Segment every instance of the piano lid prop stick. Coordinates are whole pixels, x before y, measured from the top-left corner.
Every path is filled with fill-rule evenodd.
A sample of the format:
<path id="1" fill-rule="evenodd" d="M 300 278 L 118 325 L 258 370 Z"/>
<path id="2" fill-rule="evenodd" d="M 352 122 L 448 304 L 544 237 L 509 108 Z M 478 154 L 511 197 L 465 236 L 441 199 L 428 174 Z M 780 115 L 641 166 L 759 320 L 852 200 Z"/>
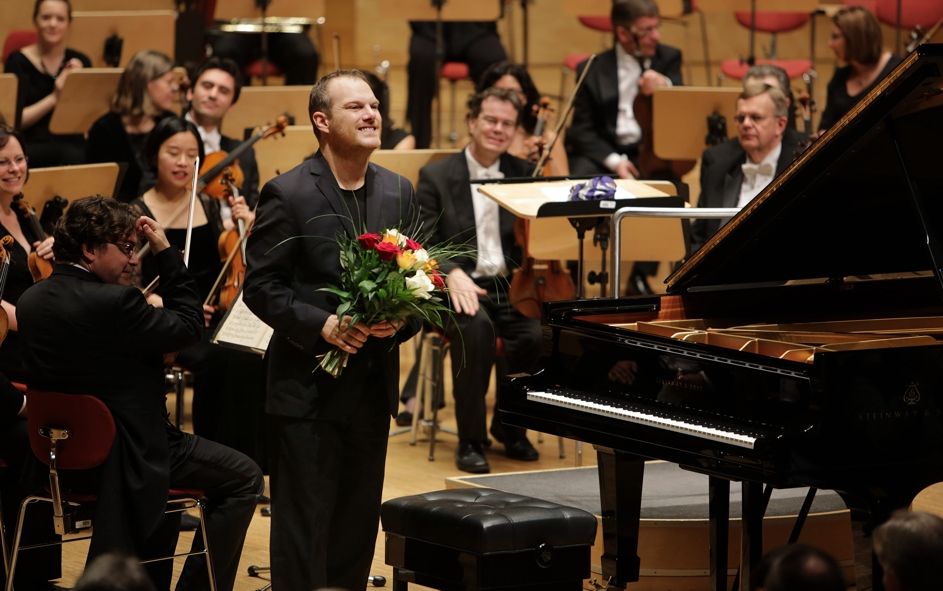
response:
<path id="1" fill-rule="evenodd" d="M 197 192 L 197 188 L 200 166 L 200 158 L 196 157 L 194 171 L 193 175 L 186 233 L 183 257 L 185 266 L 188 266 L 189 257 L 192 235 L 193 222 Z"/>

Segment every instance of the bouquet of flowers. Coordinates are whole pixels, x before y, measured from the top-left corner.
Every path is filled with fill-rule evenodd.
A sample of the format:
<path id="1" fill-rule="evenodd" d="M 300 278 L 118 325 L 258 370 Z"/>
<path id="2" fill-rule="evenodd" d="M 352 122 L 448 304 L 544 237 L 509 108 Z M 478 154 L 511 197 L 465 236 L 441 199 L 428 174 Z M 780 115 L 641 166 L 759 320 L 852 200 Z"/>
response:
<path id="1" fill-rule="evenodd" d="M 443 327 L 444 315 L 450 313 L 444 277 L 438 269 L 440 261 L 462 254 L 455 246 L 442 245 L 426 249 L 418 242 L 396 229 L 387 229 L 380 233 L 363 233 L 355 239 L 345 236 L 339 237 L 341 274 L 340 285 L 321 288 L 341 298 L 335 313 L 340 320 L 349 315 L 351 324 L 362 322 L 368 325 L 384 321 L 402 321 L 417 317 L 437 327 Z M 320 367 L 337 378 L 348 362 L 348 353 L 337 348 L 321 356 Z"/>

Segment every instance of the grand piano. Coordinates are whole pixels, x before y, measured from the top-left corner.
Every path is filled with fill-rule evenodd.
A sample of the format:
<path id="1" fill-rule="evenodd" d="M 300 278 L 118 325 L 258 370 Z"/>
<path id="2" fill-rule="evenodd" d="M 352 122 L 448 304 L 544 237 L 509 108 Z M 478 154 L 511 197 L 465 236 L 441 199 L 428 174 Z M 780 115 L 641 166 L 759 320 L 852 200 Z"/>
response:
<path id="1" fill-rule="evenodd" d="M 943 171 L 943 83 L 943 45 L 924 45 L 908 56 L 898 68 L 667 279 L 667 295 L 553 303 L 545 307 L 540 370 L 514 379 L 501 405 L 504 421 L 588 442 L 597 445 L 604 531 L 603 578 L 610 590 L 638 580 L 637 539 L 644 459 L 664 459 L 710 476 L 712 588 L 725 589 L 729 481 L 743 481 L 743 533 L 740 582 L 745 585 L 762 549 L 763 487 L 807 486 L 837 490 L 856 517 L 872 527 L 909 502 L 920 489 L 943 479 Z"/>

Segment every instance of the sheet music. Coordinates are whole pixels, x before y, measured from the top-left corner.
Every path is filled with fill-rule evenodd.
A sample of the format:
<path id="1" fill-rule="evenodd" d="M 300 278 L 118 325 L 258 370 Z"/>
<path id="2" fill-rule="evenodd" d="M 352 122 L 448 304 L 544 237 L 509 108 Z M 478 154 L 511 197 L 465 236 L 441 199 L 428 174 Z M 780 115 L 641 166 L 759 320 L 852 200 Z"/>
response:
<path id="1" fill-rule="evenodd" d="M 274 331 L 254 314 L 243 301 L 241 289 L 230 309 L 224 317 L 211 339 L 213 343 L 238 349 L 251 351 L 260 355 L 264 355 Z"/>

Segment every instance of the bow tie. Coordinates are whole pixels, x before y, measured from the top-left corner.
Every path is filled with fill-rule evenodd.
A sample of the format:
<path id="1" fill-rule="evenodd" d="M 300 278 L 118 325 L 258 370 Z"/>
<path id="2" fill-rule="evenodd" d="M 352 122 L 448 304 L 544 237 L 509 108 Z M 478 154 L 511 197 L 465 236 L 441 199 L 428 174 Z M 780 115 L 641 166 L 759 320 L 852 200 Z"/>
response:
<path id="1" fill-rule="evenodd" d="M 755 182 L 757 175 L 772 176 L 774 172 L 774 168 L 771 163 L 765 162 L 758 164 L 750 163 L 749 162 L 741 165 L 742 170 L 744 177 L 752 186 Z"/>

